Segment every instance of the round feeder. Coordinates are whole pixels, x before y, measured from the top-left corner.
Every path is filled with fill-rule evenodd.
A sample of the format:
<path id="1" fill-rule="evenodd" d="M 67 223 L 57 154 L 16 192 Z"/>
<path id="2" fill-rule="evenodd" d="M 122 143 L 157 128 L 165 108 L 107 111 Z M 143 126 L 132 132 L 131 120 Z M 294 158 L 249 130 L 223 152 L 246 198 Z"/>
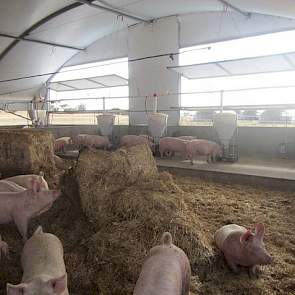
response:
<path id="1" fill-rule="evenodd" d="M 160 137 L 162 137 L 167 127 L 167 122 L 168 116 L 167 114 L 159 113 L 151 113 L 153 114 L 148 114 L 148 128 L 149 132 L 153 138 L 157 141 L 158 141 Z"/>
<path id="2" fill-rule="evenodd" d="M 154 113 L 157 112 L 157 102 L 158 98 L 156 94 L 152 95 L 154 96 L 147 96 L 145 100 L 145 111 L 148 112 Z"/>
<path id="3" fill-rule="evenodd" d="M 238 156 L 237 143 L 237 115 L 234 113 L 217 113 L 214 117 L 214 127 L 218 135 L 220 141 L 223 146 L 224 151 L 224 155 L 223 155 L 226 160 L 237 160 Z"/>
<path id="4" fill-rule="evenodd" d="M 104 136 L 111 136 L 112 134 L 113 127 L 115 119 L 115 115 L 111 114 L 99 114 L 97 117 L 97 121 L 101 135 Z"/>

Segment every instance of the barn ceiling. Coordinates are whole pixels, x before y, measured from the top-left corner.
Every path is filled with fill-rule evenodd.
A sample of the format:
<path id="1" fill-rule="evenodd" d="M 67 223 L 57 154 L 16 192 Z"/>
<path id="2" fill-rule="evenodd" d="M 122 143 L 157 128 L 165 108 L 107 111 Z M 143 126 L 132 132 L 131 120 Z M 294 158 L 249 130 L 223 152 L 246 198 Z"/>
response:
<path id="1" fill-rule="evenodd" d="M 139 20 L 126 17 L 120 18 L 118 14 L 91 7 L 82 1 L 62 0 L 11 0 L 7 1 L 0 1 L 0 34 L 10 35 L 5 37 L 0 37 L 0 95 L 5 95 L 11 93 L 21 93 L 25 91 L 27 95 L 31 94 L 50 78 L 51 74 L 56 71 L 82 48 L 86 48 L 95 41 L 105 36 L 139 22 Z M 219 0 L 105 0 L 103 1 L 92 1 L 92 3 L 121 10 L 144 20 L 148 20 L 176 14 L 180 15 L 190 13 L 214 11 L 224 11 L 225 5 Z M 295 19 L 295 6 L 293 0 L 227 0 L 228 3 L 243 11 L 291 18 Z M 11 37 L 25 38 L 55 44 L 53 45 L 35 43 L 24 40 L 16 40 Z M 50 73 L 42 77 L 41 73 Z M 64 48 L 65 45 L 73 48 Z"/>

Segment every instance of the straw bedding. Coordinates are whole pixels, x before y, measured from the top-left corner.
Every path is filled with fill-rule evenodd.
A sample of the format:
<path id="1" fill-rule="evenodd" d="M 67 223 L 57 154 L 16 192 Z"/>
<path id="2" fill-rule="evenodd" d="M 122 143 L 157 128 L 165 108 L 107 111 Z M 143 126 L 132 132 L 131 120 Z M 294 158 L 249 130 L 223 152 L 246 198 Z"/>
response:
<path id="1" fill-rule="evenodd" d="M 295 257 L 294 214 L 294 193 L 274 191 L 243 185 L 226 185 L 203 181 L 197 178 L 185 177 L 158 172 L 149 150 L 144 145 L 115 152 L 93 151 L 85 150 L 80 154 L 76 168 L 67 172 L 62 181 L 63 196 L 55 202 L 51 210 L 31 222 L 30 233 L 39 224 L 43 225 L 44 229 L 57 235 L 64 242 L 65 258 L 69 279 L 70 295 L 131 294 L 138 276 L 147 251 L 158 243 L 162 233 L 167 230 L 171 232 L 175 243 L 187 253 L 192 267 L 191 294 L 294 294 L 295 286 Z M 233 222 L 252 228 L 255 222 L 265 222 L 267 232 L 265 240 L 266 247 L 275 258 L 275 264 L 264 268 L 259 280 L 250 279 L 245 270 L 239 275 L 235 275 L 228 270 L 221 255 L 213 243 L 213 235 L 216 229 L 223 225 Z M 19 255 L 21 248 L 21 240 L 13 225 L 6 226 L 2 225 L 0 231 L 3 237 L 9 244 L 12 250 L 11 260 L 2 259 L 0 273 L 0 295 L 5 294 L 5 282 L 18 283 L 21 278 Z"/>

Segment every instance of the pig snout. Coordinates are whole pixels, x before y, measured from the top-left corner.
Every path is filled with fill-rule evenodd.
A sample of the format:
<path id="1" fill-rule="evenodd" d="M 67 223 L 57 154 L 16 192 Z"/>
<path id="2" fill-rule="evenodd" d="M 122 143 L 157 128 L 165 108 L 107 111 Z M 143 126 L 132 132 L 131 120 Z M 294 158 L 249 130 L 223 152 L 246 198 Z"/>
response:
<path id="1" fill-rule="evenodd" d="M 259 258 L 258 256 L 259 263 L 257 264 L 263 265 L 267 265 L 272 263 L 274 259 L 273 258 L 272 256 L 267 253 L 265 249 L 262 249 L 261 253 L 259 253 Z"/>

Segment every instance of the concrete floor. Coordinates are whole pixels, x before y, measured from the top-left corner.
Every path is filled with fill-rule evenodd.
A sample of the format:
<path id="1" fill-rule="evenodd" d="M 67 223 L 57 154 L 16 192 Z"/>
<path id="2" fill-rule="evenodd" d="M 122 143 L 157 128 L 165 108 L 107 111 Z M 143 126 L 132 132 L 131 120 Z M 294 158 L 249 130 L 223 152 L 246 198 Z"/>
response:
<path id="1" fill-rule="evenodd" d="M 156 158 L 157 165 L 162 168 L 178 168 L 199 171 L 210 171 L 220 173 L 241 175 L 256 176 L 270 178 L 289 180 L 295 180 L 295 160 L 272 158 L 262 158 L 244 157 L 240 157 L 238 162 L 233 163 L 227 162 L 217 162 L 212 164 L 208 164 L 205 158 L 201 157 L 194 161 L 194 165 L 191 165 L 189 161 L 176 157 L 169 159 L 164 159 Z M 76 150 L 68 151 L 64 154 L 59 154 L 65 158 L 76 158 L 79 152 Z"/>
<path id="2" fill-rule="evenodd" d="M 281 159 L 258 159 L 246 157 L 240 157 L 238 162 L 233 163 L 225 162 L 219 162 L 212 164 L 208 164 L 205 160 L 200 158 L 194 161 L 194 165 L 191 165 L 189 161 L 185 161 L 176 158 L 172 159 L 157 159 L 157 166 L 164 168 L 177 168 L 193 170 L 206 171 L 210 171 L 224 173 L 234 174 L 255 176 L 279 179 L 291 180 L 295 180 L 295 160 Z"/>

